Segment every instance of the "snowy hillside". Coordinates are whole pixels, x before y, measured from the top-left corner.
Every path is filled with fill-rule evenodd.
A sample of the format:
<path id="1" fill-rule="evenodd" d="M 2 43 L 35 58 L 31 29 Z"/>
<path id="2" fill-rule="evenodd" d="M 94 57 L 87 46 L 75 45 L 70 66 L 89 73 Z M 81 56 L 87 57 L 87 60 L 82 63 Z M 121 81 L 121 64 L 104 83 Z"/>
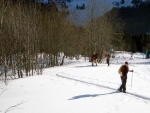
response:
<path id="1" fill-rule="evenodd" d="M 77 61 L 75 60 L 68 60 L 64 66 L 44 69 L 43 75 L 37 75 L 25 78 L 13 80 L 10 80 L 7 85 L 0 81 L 0 113 L 62 113 L 143 113 L 150 113 L 149 105 L 150 107 L 150 59 L 145 59 L 145 56 L 143 54 L 139 53 L 134 54 L 132 58 L 130 53 L 123 52 L 121 53 L 116 53 L 114 58 L 110 58 L 110 66 L 108 67 L 104 59 L 102 64 L 98 64 L 98 66 L 91 66 L 91 62 L 84 61 L 84 57 Z M 119 67 L 126 61 L 130 62 L 129 63 L 129 68 L 134 70 L 134 72 L 129 72 L 127 82 L 127 93 L 116 92 L 121 83 L 120 76 L 118 72 Z"/>

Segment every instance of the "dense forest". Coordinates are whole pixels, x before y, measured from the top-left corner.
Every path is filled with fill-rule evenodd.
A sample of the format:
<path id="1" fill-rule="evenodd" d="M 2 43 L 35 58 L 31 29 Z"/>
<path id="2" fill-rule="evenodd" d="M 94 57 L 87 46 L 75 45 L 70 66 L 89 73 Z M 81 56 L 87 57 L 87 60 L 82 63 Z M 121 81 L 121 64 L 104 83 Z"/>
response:
<path id="1" fill-rule="evenodd" d="M 42 74 L 42 69 L 47 67 L 51 67 L 61 65 L 63 65 L 64 57 L 74 58 L 73 57 L 78 59 L 80 54 L 81 55 L 86 57 L 90 57 L 92 53 L 96 50 L 98 54 L 99 59 L 101 59 L 104 52 L 109 50 L 113 47 L 111 45 L 113 37 L 112 38 L 113 30 L 112 25 L 107 21 L 107 17 L 104 17 L 99 21 L 94 18 L 88 23 L 84 26 L 78 26 L 66 20 L 68 13 L 64 11 L 58 11 L 56 5 L 52 2 L 48 4 L 43 4 L 39 2 L 35 3 L 31 0 L 1 0 L 0 3 L 0 78 L 2 78 L 6 81 L 8 76 L 13 76 L 16 78 L 21 78 L 25 75 L 26 76 L 30 76 L 36 74 Z M 65 56 L 60 56 L 62 52 Z"/>
<path id="2" fill-rule="evenodd" d="M 143 50 L 143 47 L 147 48 L 150 40 L 149 33 L 149 21 L 150 16 L 149 11 L 149 4 L 144 4 L 137 7 L 118 8 L 114 8 L 110 11 L 104 15 L 98 18 L 91 17 L 91 19 L 86 25 L 80 26 L 70 22 L 65 18 L 70 14 L 64 10 L 58 11 L 56 4 L 52 2 L 45 4 L 37 2 L 36 3 L 32 0 L 1 0 L 0 3 L 0 81 L 2 77 L 6 81 L 8 76 L 13 76 L 16 78 L 21 78 L 25 75 L 26 76 L 30 76 L 36 74 L 42 74 L 42 69 L 47 67 L 51 67 L 55 66 L 62 65 L 65 57 L 69 57 L 70 59 L 74 57 L 78 59 L 80 55 L 90 58 L 94 50 L 98 53 L 98 59 L 102 59 L 105 53 L 113 49 L 116 50 L 121 50 L 134 52 Z M 90 14 L 93 15 L 94 9 L 91 8 Z"/>
<path id="3" fill-rule="evenodd" d="M 131 48 L 128 50 L 131 50 L 133 52 L 139 51 L 140 52 L 144 52 L 146 47 L 148 50 L 150 47 L 150 14 L 150 3 L 147 3 L 143 2 L 133 7 L 128 7 L 114 8 L 109 12 L 105 15 L 112 15 L 115 19 L 116 17 L 115 22 L 116 20 L 121 24 L 121 23 L 125 25 L 124 26 L 122 30 L 118 30 L 118 26 L 114 26 L 117 31 L 117 32 L 121 33 L 120 32 L 124 34 L 123 38 L 124 37 L 126 41 L 126 45 L 131 45 Z M 118 18 L 119 18 L 123 21 L 118 21 L 117 17 Z M 111 20 L 112 22 L 113 23 L 114 21 L 115 20 Z M 117 13 L 117 15 L 113 15 Z"/>

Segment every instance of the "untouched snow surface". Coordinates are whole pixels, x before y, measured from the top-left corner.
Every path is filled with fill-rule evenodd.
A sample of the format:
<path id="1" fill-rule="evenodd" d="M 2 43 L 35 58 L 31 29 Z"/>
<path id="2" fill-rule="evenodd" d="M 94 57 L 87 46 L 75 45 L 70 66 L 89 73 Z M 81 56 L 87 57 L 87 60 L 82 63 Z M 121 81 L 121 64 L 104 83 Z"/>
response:
<path id="1" fill-rule="evenodd" d="M 144 59 L 143 54 L 138 53 L 134 54 L 132 59 L 130 53 L 120 53 L 115 55 L 116 57 L 110 59 L 110 66 L 108 67 L 104 60 L 102 64 L 98 64 L 98 66 L 91 66 L 91 62 L 85 61 L 82 58 L 78 61 L 74 60 L 63 66 L 59 67 L 48 68 L 43 70 L 43 75 L 35 75 L 30 77 L 19 79 L 14 80 L 10 80 L 7 85 L 0 81 L 0 113 L 62 113 L 143 113 L 150 113 L 150 108 L 149 110 L 150 102 L 150 59 Z M 128 72 L 127 89 L 127 93 L 116 92 L 121 82 L 120 77 L 118 73 L 118 69 L 125 61 L 129 61 L 129 68 L 134 70 L 134 72 Z"/>

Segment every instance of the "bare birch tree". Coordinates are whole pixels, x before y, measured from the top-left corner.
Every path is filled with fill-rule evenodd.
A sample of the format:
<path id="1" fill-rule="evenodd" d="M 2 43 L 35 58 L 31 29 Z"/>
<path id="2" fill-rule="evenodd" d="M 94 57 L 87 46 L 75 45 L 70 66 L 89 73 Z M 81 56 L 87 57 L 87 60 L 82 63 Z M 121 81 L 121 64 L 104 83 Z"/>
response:
<path id="1" fill-rule="evenodd" d="M 103 17 L 103 14 L 106 13 L 107 9 L 107 5 L 104 1 L 92 0 L 89 5 L 88 8 L 87 17 L 88 15 L 89 21 L 89 22 L 87 26 L 86 25 L 87 30 L 88 44 L 89 44 L 88 47 L 88 56 L 90 57 L 93 52 L 93 51 L 97 51 L 98 54 L 100 59 L 101 59 L 104 52 L 111 48 L 112 32 L 113 32 L 112 27 L 109 23 L 107 17 Z M 100 16 L 99 18 L 97 17 Z"/>

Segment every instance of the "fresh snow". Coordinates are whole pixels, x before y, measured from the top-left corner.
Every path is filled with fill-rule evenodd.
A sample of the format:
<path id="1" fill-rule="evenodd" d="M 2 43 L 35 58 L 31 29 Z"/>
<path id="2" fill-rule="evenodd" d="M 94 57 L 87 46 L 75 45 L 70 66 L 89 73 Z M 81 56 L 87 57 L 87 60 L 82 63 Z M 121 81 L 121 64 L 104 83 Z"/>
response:
<path id="1" fill-rule="evenodd" d="M 143 54 L 139 53 L 134 54 L 132 58 L 130 53 L 124 52 L 122 53 L 115 54 L 115 58 L 110 58 L 110 66 L 108 67 L 104 59 L 102 63 L 97 66 L 91 66 L 91 62 L 86 61 L 81 56 L 80 60 L 69 60 L 65 59 L 65 64 L 66 65 L 43 69 L 43 75 L 35 75 L 30 77 L 26 77 L 19 79 L 9 80 L 6 86 L 1 80 L 0 83 L 0 113 L 62 113 L 143 113 L 150 113 L 150 108 L 149 110 L 150 102 L 150 59 L 145 59 L 145 56 Z M 130 62 L 129 63 L 129 68 L 134 70 L 134 72 L 128 72 L 127 89 L 127 93 L 116 92 L 121 83 L 120 76 L 118 72 L 119 67 L 126 61 Z"/>

